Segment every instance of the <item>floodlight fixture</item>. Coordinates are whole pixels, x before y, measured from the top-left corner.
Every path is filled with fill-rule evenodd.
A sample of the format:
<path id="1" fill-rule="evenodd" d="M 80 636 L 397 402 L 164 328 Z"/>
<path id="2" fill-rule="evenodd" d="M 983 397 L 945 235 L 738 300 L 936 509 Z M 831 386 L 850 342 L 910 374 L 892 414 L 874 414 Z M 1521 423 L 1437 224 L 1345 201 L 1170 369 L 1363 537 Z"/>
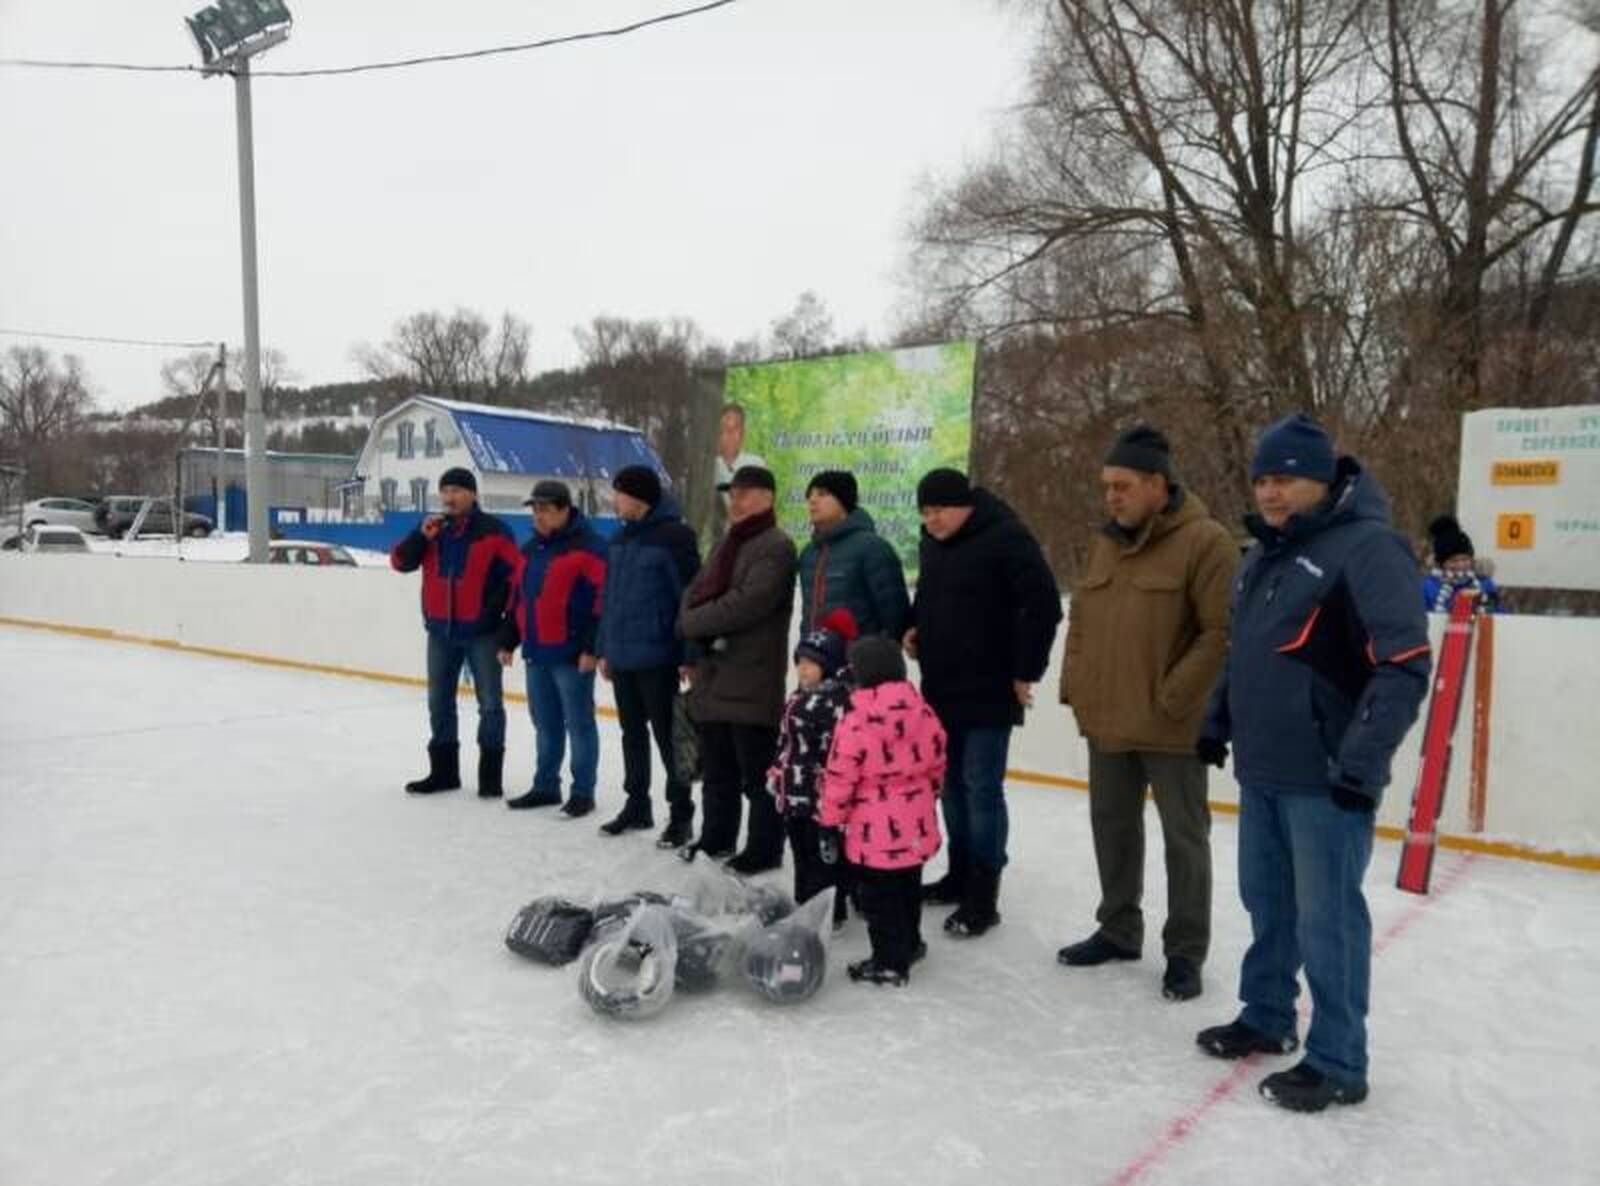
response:
<path id="1" fill-rule="evenodd" d="M 285 40 L 292 24 L 292 17 L 282 0 L 219 0 L 185 19 L 201 56 L 206 73 L 231 72 L 240 62 Z"/>

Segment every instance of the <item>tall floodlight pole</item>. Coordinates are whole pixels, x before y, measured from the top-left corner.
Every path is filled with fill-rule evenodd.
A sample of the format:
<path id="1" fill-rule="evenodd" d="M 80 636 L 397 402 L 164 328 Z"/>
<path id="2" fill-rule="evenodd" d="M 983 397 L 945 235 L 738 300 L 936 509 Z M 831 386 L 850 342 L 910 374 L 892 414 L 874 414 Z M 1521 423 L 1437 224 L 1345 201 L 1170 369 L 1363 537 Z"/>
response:
<path id="1" fill-rule="evenodd" d="M 268 502 L 265 454 L 266 428 L 260 381 L 260 350 L 253 154 L 253 132 L 249 58 L 287 40 L 292 19 L 282 0 L 222 0 L 186 19 L 201 54 L 206 76 L 229 74 L 235 79 L 241 257 L 244 322 L 244 378 L 245 394 L 244 439 L 249 561 L 262 564 L 268 561 Z"/>

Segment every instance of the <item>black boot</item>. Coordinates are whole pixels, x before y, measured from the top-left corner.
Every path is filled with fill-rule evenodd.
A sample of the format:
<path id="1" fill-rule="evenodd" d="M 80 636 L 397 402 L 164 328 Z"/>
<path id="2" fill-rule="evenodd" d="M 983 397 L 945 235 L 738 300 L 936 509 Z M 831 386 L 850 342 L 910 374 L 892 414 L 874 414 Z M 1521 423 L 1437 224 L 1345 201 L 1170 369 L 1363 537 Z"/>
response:
<path id="1" fill-rule="evenodd" d="M 687 845 L 692 838 L 692 809 L 690 814 L 681 816 L 676 811 L 656 840 L 656 847 L 663 849 L 678 849 Z"/>
<path id="2" fill-rule="evenodd" d="M 408 794 L 428 794 L 459 789 L 461 785 L 459 773 L 459 744 L 430 744 L 428 748 L 430 771 L 426 777 L 406 783 L 405 789 Z"/>
<path id="3" fill-rule="evenodd" d="M 521 795 L 506 800 L 506 805 L 509 809 L 520 810 L 561 805 L 562 799 L 559 790 L 551 791 L 543 791 L 533 788 Z"/>
<path id="4" fill-rule="evenodd" d="M 1166 970 L 1163 977 L 1163 996 L 1167 999 L 1175 1001 L 1184 1001 L 1194 999 L 1202 994 L 1202 979 L 1199 965 L 1195 961 L 1182 957 L 1171 957 L 1168 961 Z"/>
<path id="5" fill-rule="evenodd" d="M 489 799 L 501 798 L 503 794 L 502 778 L 505 747 L 480 747 L 479 752 L 478 777 L 478 797 Z"/>
<path id="6" fill-rule="evenodd" d="M 748 831 L 745 847 L 726 863 L 725 867 L 735 873 L 747 876 L 782 867 L 783 839 L 782 822 L 770 798 L 764 795 L 759 798 L 752 798 Z"/>
<path id="7" fill-rule="evenodd" d="M 1138 949 L 1125 947 L 1110 940 L 1101 932 L 1097 931 L 1087 939 L 1065 946 L 1057 951 L 1058 962 L 1066 966 L 1077 967 L 1091 967 L 1114 961 L 1131 961 L 1141 959 L 1141 954 Z"/>
<path id="8" fill-rule="evenodd" d="M 974 864 L 969 875 L 966 894 L 960 907 L 945 920 L 944 929 L 954 937 L 979 937 L 1001 922 L 997 907 L 1001 871 Z"/>
<path id="9" fill-rule="evenodd" d="M 971 863 L 964 852 L 952 845 L 947 852 L 949 864 L 947 873 L 936 881 L 924 885 L 922 889 L 923 901 L 927 903 L 944 904 L 958 904 L 964 901 Z"/>
<path id="10" fill-rule="evenodd" d="M 614 836 L 629 830 L 648 829 L 654 826 L 652 809 L 648 797 L 639 797 L 629 796 L 621 812 L 611 820 L 600 826 L 599 831 L 604 834 Z"/>
<path id="11" fill-rule="evenodd" d="M 1211 1056 L 1228 1060 L 1240 1059 L 1255 1053 L 1278 1055 L 1291 1053 L 1299 1046 L 1298 1039 L 1292 1034 L 1274 1038 L 1237 1020 L 1226 1024 L 1207 1028 L 1197 1034 L 1196 1043 Z"/>
<path id="12" fill-rule="evenodd" d="M 1331 1103 L 1358 1104 L 1368 1096 L 1366 1083 L 1348 1083 L 1333 1079 L 1307 1063 L 1303 1062 L 1289 1070 L 1268 1075 L 1259 1085 L 1259 1090 L 1264 1098 L 1287 1109 L 1303 1112 L 1320 1112 Z"/>

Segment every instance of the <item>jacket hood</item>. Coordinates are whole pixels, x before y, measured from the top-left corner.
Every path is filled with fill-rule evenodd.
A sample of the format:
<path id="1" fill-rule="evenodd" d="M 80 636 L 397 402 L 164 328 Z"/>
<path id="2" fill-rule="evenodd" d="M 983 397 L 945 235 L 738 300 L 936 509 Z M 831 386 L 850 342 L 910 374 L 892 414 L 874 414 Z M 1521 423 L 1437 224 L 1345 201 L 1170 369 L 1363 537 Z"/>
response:
<path id="1" fill-rule="evenodd" d="M 1281 530 L 1271 527 L 1257 512 L 1247 515 L 1244 522 L 1249 533 L 1269 548 L 1309 538 L 1340 524 L 1365 520 L 1388 526 L 1391 521 L 1390 502 L 1379 483 L 1354 457 L 1344 456 L 1338 459 L 1335 479 L 1327 499 L 1309 514 L 1292 516 Z"/>
<path id="2" fill-rule="evenodd" d="M 683 518 L 680 507 L 670 494 L 663 493 L 661 499 L 651 508 L 647 514 L 637 521 L 622 523 L 621 533 L 637 534 L 652 526 Z"/>
<path id="3" fill-rule="evenodd" d="M 833 543 L 849 535 L 863 532 L 876 533 L 875 521 L 864 508 L 858 507 L 848 513 L 842 521 L 829 528 L 814 532 L 813 538 L 818 542 Z"/>
<path id="4" fill-rule="evenodd" d="M 1211 512 L 1204 502 L 1184 487 L 1173 484 L 1168 504 L 1137 531 L 1131 533 L 1111 519 L 1102 526 L 1102 531 L 1123 548 L 1137 551 L 1194 520 L 1208 518 Z"/>
<path id="5" fill-rule="evenodd" d="M 922 537 L 941 546 L 950 547 L 964 542 L 1002 522 L 1017 519 L 1015 511 L 1002 499 L 982 487 L 974 487 L 972 491 L 973 501 L 973 512 L 958 531 L 946 540 L 937 540 L 923 528 Z"/>

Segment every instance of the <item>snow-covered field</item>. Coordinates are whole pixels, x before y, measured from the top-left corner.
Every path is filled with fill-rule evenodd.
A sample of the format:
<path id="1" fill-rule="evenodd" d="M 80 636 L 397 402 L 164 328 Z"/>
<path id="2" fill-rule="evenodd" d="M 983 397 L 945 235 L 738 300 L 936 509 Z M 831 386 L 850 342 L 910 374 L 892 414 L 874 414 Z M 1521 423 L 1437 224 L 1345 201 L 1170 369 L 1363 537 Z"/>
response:
<path id="1" fill-rule="evenodd" d="M 1366 1105 L 1309 1118 L 1277 1111 L 1255 1096 L 1254 1081 L 1283 1061 L 1219 1064 L 1194 1049 L 1194 1030 L 1228 1018 L 1247 923 L 1235 896 L 1233 820 L 1217 819 L 1215 943 L 1202 999 L 1178 1006 L 1161 1000 L 1155 940 L 1141 963 L 1071 973 L 1054 963 L 1055 947 L 1089 932 L 1097 891 L 1083 795 L 1014 786 L 1011 865 L 1002 897 L 1005 925 L 978 942 L 952 942 L 925 916 L 931 955 L 905 991 L 852 986 L 838 971 L 867 948 L 859 921 L 837 940 L 829 983 L 812 1003 L 784 1011 L 733 988 L 674 1002 L 658 1019 L 632 1026 L 595 1017 L 577 996 L 574 970 L 537 967 L 506 952 L 501 934 L 525 899 L 673 877 L 679 864 L 642 834 L 606 839 L 594 827 L 618 801 L 616 726 L 603 723 L 602 815 L 574 823 L 458 794 L 408 800 L 400 783 L 419 772 L 426 727 L 422 691 L 0 626 L 0 1182 L 7 1186 L 484 1183 L 1170 1183 L 1188 1185 L 1594 1183 L 1600 1159 L 1599 880 L 1592 874 L 1443 852 L 1433 898 L 1416 900 L 1391 889 L 1397 849 L 1380 842 L 1369 883 L 1376 928 L 1372 1094 Z M 526 785 L 532 738 L 521 705 L 513 705 L 509 782 Z M 1148 930 L 1160 932 L 1160 858 L 1153 815 L 1149 883 L 1159 891 Z"/>

